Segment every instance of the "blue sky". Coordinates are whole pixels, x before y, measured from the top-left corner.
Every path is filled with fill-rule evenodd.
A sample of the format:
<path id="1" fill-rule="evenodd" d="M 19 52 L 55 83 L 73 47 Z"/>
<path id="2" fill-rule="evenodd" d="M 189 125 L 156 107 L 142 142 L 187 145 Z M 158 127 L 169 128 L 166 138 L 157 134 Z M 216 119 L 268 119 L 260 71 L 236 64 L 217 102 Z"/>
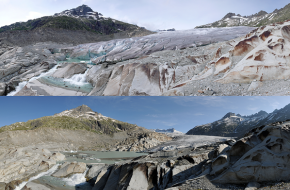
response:
<path id="1" fill-rule="evenodd" d="M 0 97 L 0 103 L 1 107 L 0 114 L 0 126 L 8 125 L 17 122 L 23 122 L 45 116 L 53 115 L 60 112 L 77 107 L 83 104 L 87 105 L 97 112 L 109 117 L 141 126 L 150 129 L 154 129 L 158 128 L 163 129 L 174 128 L 179 131 L 186 132 L 195 126 L 212 122 L 221 118 L 229 112 L 239 113 L 243 115 L 249 115 L 257 112 L 261 110 L 271 112 L 275 109 L 279 109 L 290 103 L 290 97 Z"/>
<path id="2" fill-rule="evenodd" d="M 280 9 L 290 2 L 287 0 L 206 0 L 36 0 L 0 0 L 0 26 L 11 24 L 18 21 L 27 21 L 28 19 L 37 18 L 43 16 L 53 15 L 64 10 L 74 8 L 83 4 L 90 6 L 93 10 L 101 13 L 105 16 L 136 24 L 140 26 L 144 26 L 150 30 L 175 28 L 180 30 L 183 29 L 190 29 L 196 26 L 213 22 L 218 20 L 225 16 L 228 12 L 232 12 L 243 15 L 249 15 L 254 14 L 262 10 L 269 12 L 273 12 L 275 8 Z"/>

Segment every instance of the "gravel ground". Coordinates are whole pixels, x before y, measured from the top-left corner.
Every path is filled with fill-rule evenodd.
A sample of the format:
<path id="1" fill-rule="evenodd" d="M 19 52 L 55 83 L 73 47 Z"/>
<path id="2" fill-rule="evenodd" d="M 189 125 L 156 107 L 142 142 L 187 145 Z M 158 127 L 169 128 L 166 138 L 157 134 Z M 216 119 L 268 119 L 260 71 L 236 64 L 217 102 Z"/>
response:
<path id="1" fill-rule="evenodd" d="M 248 91 L 250 84 L 241 84 L 235 83 L 223 84 L 212 81 L 216 78 L 210 77 L 207 78 L 202 80 L 192 82 L 183 87 L 185 97 L 186 96 L 210 96 L 208 95 L 217 96 L 289 96 L 290 94 L 290 80 L 282 80 L 262 81 L 263 85 L 255 90 L 253 91 Z M 201 90 L 205 92 L 206 93 L 201 93 L 197 91 Z M 207 89 L 210 89 L 210 91 L 206 92 Z M 209 92 L 212 91 L 214 92 Z"/>

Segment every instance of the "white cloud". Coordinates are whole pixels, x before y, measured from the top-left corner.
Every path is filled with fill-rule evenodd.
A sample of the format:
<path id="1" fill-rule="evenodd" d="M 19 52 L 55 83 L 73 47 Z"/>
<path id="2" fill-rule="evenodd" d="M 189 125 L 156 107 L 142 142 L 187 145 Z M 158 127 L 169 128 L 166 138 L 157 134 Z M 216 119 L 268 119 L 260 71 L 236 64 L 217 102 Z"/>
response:
<path id="1" fill-rule="evenodd" d="M 34 19 L 39 18 L 45 15 L 41 14 L 43 13 L 35 12 L 28 12 L 30 13 L 26 16 L 26 20 Z"/>

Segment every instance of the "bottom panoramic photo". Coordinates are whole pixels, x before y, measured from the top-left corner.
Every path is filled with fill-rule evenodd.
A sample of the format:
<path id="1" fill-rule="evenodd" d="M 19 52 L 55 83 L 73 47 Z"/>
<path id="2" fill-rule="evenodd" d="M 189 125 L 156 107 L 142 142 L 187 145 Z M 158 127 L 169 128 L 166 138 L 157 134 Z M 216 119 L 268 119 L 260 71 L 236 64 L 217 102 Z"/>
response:
<path id="1" fill-rule="evenodd" d="M 2 108 L 0 112 L 0 190 L 132 190 L 156 190 L 227 189 L 290 189 L 290 97 L 212 97 L 6 97 L 0 98 Z"/>

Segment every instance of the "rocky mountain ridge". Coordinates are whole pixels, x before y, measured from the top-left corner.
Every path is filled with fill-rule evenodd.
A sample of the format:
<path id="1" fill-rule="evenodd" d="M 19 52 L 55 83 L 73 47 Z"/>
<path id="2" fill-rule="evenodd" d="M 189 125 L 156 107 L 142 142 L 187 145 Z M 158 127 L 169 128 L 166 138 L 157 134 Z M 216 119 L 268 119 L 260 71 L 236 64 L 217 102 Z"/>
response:
<path id="1" fill-rule="evenodd" d="M 260 111 L 255 114 L 247 116 L 242 116 L 239 114 L 230 113 L 226 114 L 223 118 L 217 121 L 203 125 L 197 126 L 186 133 L 189 135 L 202 135 L 225 136 L 236 136 L 240 137 L 244 135 L 248 131 L 256 127 L 261 126 L 268 125 L 266 124 L 277 122 L 286 121 L 290 119 L 290 103 L 281 109 L 277 109 L 270 113 L 264 111 Z"/>
<path id="2" fill-rule="evenodd" d="M 269 116 L 269 115 L 271 115 L 264 111 L 262 111 L 258 112 L 258 113 L 247 116 L 242 116 L 239 114 L 232 113 L 230 112 L 226 114 L 223 118 L 217 121 L 203 125 L 197 126 L 186 133 L 188 135 L 202 135 L 223 136 L 239 136 L 250 130 L 255 127 L 255 126 L 260 124 L 260 122 Z"/>
<path id="3" fill-rule="evenodd" d="M 123 22 L 110 18 L 103 17 L 100 13 L 94 11 L 85 4 L 74 9 L 64 11 L 51 16 L 45 16 L 40 18 L 29 20 L 26 22 L 19 22 L 6 26 L 0 27 L 0 39 L 3 39 L 12 44 L 21 46 L 41 42 L 53 41 L 59 43 L 73 43 L 75 44 L 109 40 L 117 38 L 125 38 L 152 34 L 153 32 L 147 30 L 143 27 Z M 81 43 L 77 39 L 81 36 Z"/>
<path id="4" fill-rule="evenodd" d="M 104 16 L 100 13 L 94 11 L 89 7 L 87 5 L 83 5 L 69 10 L 62 11 L 61 13 L 57 13 L 53 15 L 56 16 L 67 16 L 77 18 L 93 18 L 95 20 L 99 20 L 99 19 Z"/>
<path id="5" fill-rule="evenodd" d="M 153 132 L 142 127 L 113 119 L 93 111 L 87 105 L 83 105 L 75 109 L 67 110 L 55 115 L 43 117 L 38 119 L 30 120 L 26 122 L 19 122 L 8 126 L 0 127 L 0 141 L 4 143 L 3 145 L 13 144 L 19 146 L 42 143 L 44 142 L 49 143 L 55 143 L 66 144 L 63 148 L 79 149 L 108 150 L 112 149 L 116 150 L 118 145 L 119 151 L 142 151 L 150 147 L 155 146 L 166 141 L 171 140 L 171 138 L 163 134 Z M 26 139 L 27 135 L 31 138 Z M 88 138 L 82 138 L 86 136 Z"/>
<path id="6" fill-rule="evenodd" d="M 247 16 L 241 16 L 240 14 L 230 13 L 226 14 L 221 20 L 208 24 L 195 27 L 197 28 L 201 28 L 222 27 L 243 26 L 248 26 L 257 27 L 264 26 L 270 24 L 279 22 L 283 22 L 290 19 L 290 15 L 289 12 L 290 8 L 290 4 L 287 4 L 286 6 L 280 9 L 276 9 L 271 13 L 266 13 L 268 12 L 262 10 L 259 12 L 253 15 Z"/>

